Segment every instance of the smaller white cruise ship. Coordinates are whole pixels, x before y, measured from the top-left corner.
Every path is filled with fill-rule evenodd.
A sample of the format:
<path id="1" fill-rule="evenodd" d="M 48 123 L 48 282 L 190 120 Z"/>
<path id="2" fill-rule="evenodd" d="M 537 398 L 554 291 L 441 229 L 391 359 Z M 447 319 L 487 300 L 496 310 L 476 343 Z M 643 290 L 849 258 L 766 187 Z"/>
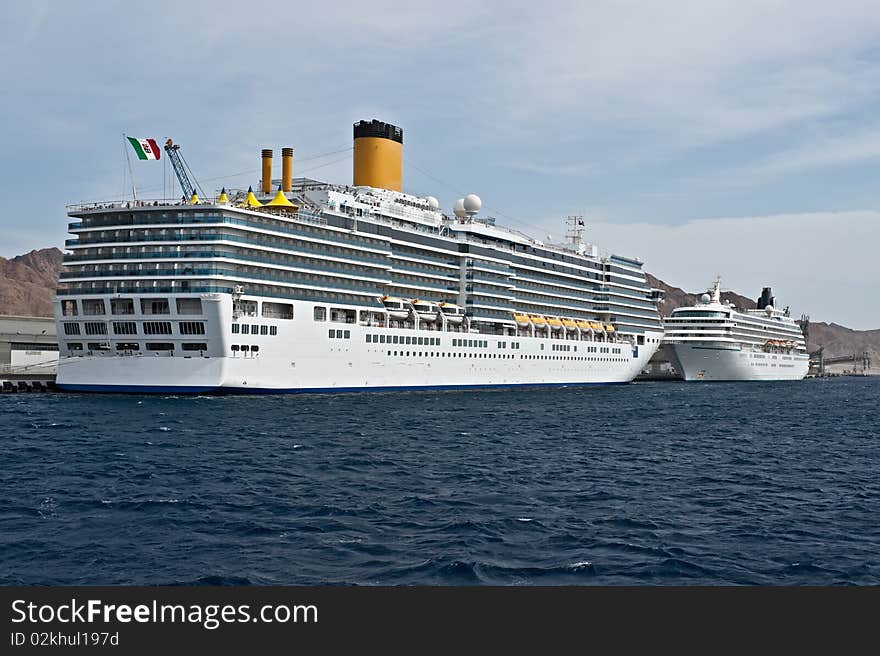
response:
<path id="1" fill-rule="evenodd" d="M 664 321 L 666 350 L 670 353 L 673 366 L 689 381 L 801 380 L 805 377 L 809 368 L 809 356 L 806 348 L 804 328 L 809 322 L 805 316 L 799 322 L 790 317 L 788 309 L 776 310 L 770 288 L 765 286 L 754 310 L 739 311 L 733 304 L 721 302 L 720 277 L 709 292 L 702 295 L 697 305 L 675 309 Z"/>

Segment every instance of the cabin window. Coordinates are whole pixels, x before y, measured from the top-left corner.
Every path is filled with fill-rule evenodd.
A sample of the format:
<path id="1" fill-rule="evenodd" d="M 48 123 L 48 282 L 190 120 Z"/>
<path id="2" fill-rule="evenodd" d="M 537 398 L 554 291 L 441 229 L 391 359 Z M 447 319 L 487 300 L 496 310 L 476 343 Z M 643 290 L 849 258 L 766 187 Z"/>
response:
<path id="1" fill-rule="evenodd" d="M 316 306 L 314 309 L 314 321 L 326 321 L 326 308 L 321 306 Z"/>
<path id="2" fill-rule="evenodd" d="M 372 336 L 371 334 L 367 334 L 366 337 L 366 341 L 367 343 L 371 343 L 372 341 Z"/>
<path id="3" fill-rule="evenodd" d="M 66 300 L 62 302 L 62 312 L 63 316 L 77 316 L 78 312 L 77 308 L 77 304 L 75 300 Z"/>
<path id="4" fill-rule="evenodd" d="M 252 347 L 251 345 L 251 352 L 253 352 L 255 353 L 259 351 L 260 349 L 261 348 L 257 345 L 253 345 Z"/>
<path id="5" fill-rule="evenodd" d="M 123 343 L 121 342 L 116 344 L 116 351 L 136 351 L 141 349 L 138 343 Z"/>
<path id="6" fill-rule="evenodd" d="M 187 351 L 207 351 L 207 344 L 202 342 L 198 343 L 182 343 L 182 350 Z"/>
<path id="7" fill-rule="evenodd" d="M 102 322 L 86 322 L 84 325 L 86 335 L 107 335 L 107 325 Z"/>
<path id="8" fill-rule="evenodd" d="M 330 312 L 331 314 L 331 321 L 346 323 L 354 323 L 356 319 L 356 311 L 338 308 L 331 308 Z"/>
<path id="9" fill-rule="evenodd" d="M 147 342 L 146 345 L 146 349 L 152 351 L 174 351 L 174 343 L 151 343 Z"/>
<path id="10" fill-rule="evenodd" d="M 241 334 L 250 334 L 250 325 L 248 324 L 241 324 Z"/>
<path id="11" fill-rule="evenodd" d="M 238 334 L 240 333 L 240 329 L 239 324 L 232 324 L 232 333 L 234 334 Z"/>
<path id="12" fill-rule="evenodd" d="M 105 305 L 103 299 L 82 299 L 83 314 L 92 316 L 105 314 Z"/>
<path id="13" fill-rule="evenodd" d="M 137 324 L 133 321 L 113 321 L 113 332 L 117 335 L 133 335 L 137 334 Z"/>
<path id="14" fill-rule="evenodd" d="M 231 345 L 231 350 L 234 352 L 238 352 L 239 350 L 239 345 L 235 344 L 233 345 Z"/>
<path id="15" fill-rule="evenodd" d="M 64 323 L 64 333 L 67 335 L 80 335 L 80 327 L 78 323 L 67 322 L 69 323 Z"/>
<path id="16" fill-rule="evenodd" d="M 267 335 L 268 333 L 268 326 L 266 325 L 261 325 L 260 328 L 260 334 L 263 335 Z"/>
<path id="17" fill-rule="evenodd" d="M 170 314 L 170 307 L 167 299 L 141 299 L 141 313 L 147 315 L 165 315 Z"/>
<path id="18" fill-rule="evenodd" d="M 350 330 L 345 330 L 344 333 L 344 338 L 346 339 L 350 339 Z"/>
<path id="19" fill-rule="evenodd" d="M 134 303 L 132 299 L 124 298 L 115 298 L 111 300 L 111 314 L 116 315 L 131 315 L 135 314 Z"/>
<path id="20" fill-rule="evenodd" d="M 202 314 L 202 309 L 201 300 L 197 298 L 177 298 L 176 301 L 177 313 L 180 315 L 198 315 Z"/>
<path id="21" fill-rule="evenodd" d="M 271 326 L 269 327 L 270 333 L 270 335 L 273 336 L 277 335 L 277 326 Z"/>
<path id="22" fill-rule="evenodd" d="M 255 324 L 251 324 L 251 334 L 255 335 L 259 334 L 259 325 Z"/>
<path id="23" fill-rule="evenodd" d="M 263 302 L 262 307 L 262 316 L 268 318 L 282 319 L 289 320 L 294 319 L 294 308 L 292 304 L 271 302 Z"/>
<path id="24" fill-rule="evenodd" d="M 165 321 L 166 322 L 158 321 L 145 321 L 143 325 L 144 329 L 144 334 L 149 335 L 172 335 L 171 322 Z M 160 349 L 152 349 L 156 351 Z"/>
<path id="25" fill-rule="evenodd" d="M 82 343 L 69 343 L 68 342 L 67 347 L 69 351 L 79 351 L 83 350 L 83 346 Z"/>
<path id="26" fill-rule="evenodd" d="M 205 323 L 200 321 L 181 321 L 179 324 L 179 333 L 182 335 L 202 335 L 206 334 L 205 327 Z"/>
<path id="27" fill-rule="evenodd" d="M 90 350 L 110 350 L 110 344 L 106 342 L 101 342 L 99 343 L 88 343 L 86 347 Z"/>

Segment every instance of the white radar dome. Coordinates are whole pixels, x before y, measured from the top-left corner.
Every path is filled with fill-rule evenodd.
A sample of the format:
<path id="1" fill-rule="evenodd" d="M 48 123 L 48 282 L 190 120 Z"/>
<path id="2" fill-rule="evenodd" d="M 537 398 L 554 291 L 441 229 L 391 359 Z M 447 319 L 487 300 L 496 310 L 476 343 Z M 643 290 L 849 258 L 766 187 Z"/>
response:
<path id="1" fill-rule="evenodd" d="M 475 194 L 469 194 L 463 198 L 463 205 L 464 209 L 467 214 L 474 214 L 478 213 L 482 205 L 481 199 Z"/>
<path id="2" fill-rule="evenodd" d="M 460 197 L 454 204 L 453 208 L 453 212 L 457 218 L 463 218 L 467 215 L 464 206 L 464 199 Z"/>
<path id="3" fill-rule="evenodd" d="M 426 200 L 428 204 L 431 209 L 435 210 L 439 209 L 440 205 L 438 199 L 432 196 L 428 196 L 425 200 Z"/>
<path id="4" fill-rule="evenodd" d="M 710 296 L 708 293 L 704 293 L 701 297 L 701 302 L 704 304 L 709 304 L 710 300 Z"/>

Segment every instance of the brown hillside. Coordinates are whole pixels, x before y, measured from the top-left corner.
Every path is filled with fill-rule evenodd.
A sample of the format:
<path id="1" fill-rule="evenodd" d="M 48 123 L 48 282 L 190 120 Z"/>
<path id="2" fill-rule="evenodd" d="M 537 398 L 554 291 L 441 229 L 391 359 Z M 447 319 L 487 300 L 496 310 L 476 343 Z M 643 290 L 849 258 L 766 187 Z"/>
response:
<path id="1" fill-rule="evenodd" d="M 9 259 L 0 257 L 0 315 L 39 316 L 53 316 L 52 299 L 54 295 L 59 273 L 62 267 L 63 252 L 56 248 L 33 250 L 32 252 Z"/>

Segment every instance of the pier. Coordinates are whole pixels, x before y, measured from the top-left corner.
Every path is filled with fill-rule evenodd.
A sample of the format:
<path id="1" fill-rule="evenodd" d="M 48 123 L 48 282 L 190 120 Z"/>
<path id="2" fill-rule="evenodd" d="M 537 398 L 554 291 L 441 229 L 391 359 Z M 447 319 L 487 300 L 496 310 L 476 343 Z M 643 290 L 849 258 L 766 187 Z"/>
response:
<path id="1" fill-rule="evenodd" d="M 37 392 L 54 390 L 57 363 L 59 354 L 55 322 L 53 318 L 37 317 L 0 316 L 0 393 Z"/>

